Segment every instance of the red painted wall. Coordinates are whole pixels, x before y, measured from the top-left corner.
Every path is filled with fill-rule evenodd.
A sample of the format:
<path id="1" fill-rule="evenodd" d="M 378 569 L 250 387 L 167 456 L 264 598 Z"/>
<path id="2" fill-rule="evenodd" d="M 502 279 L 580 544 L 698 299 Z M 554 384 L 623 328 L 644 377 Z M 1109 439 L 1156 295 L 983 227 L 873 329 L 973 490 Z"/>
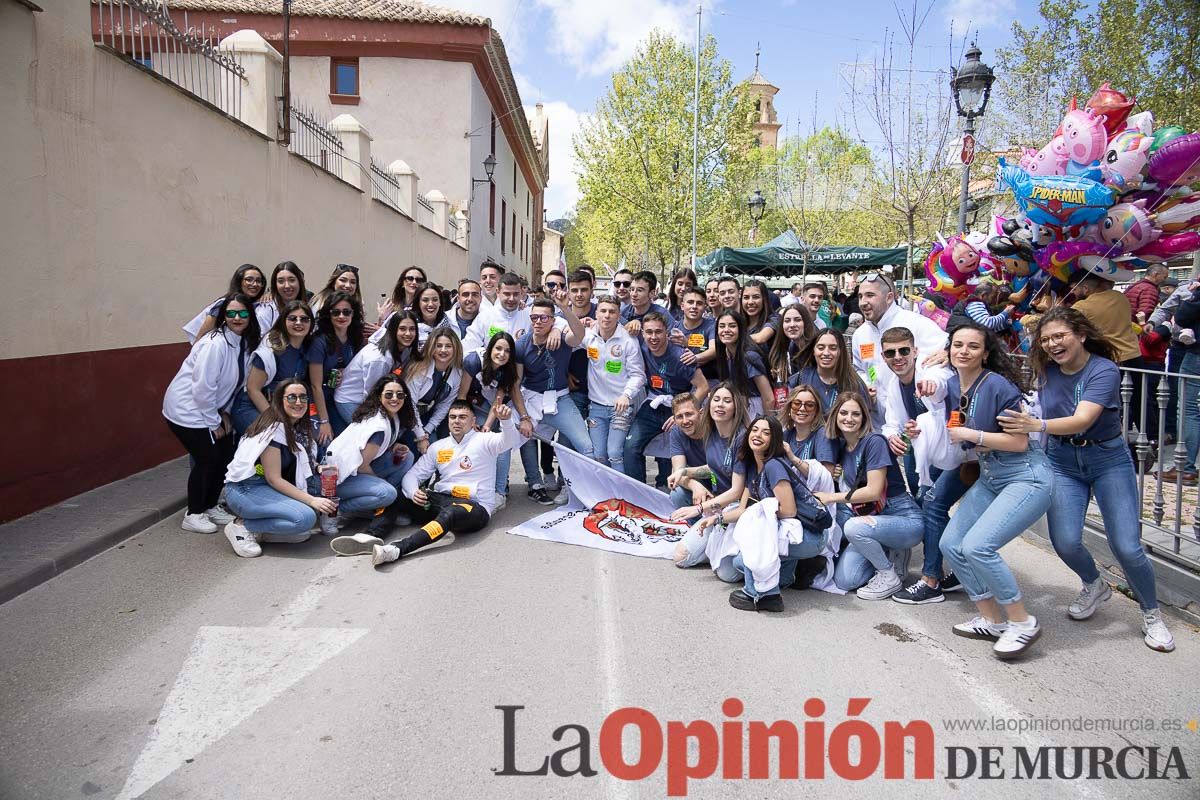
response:
<path id="1" fill-rule="evenodd" d="M 29 358 L 0 360 L 6 391 L 0 393 L 0 419 L 4 419 L 4 457 L 0 459 L 0 522 L 8 521 L 184 454 L 183 450 L 167 427 L 160 410 L 165 389 L 189 351 L 187 343 L 180 343 Z"/>

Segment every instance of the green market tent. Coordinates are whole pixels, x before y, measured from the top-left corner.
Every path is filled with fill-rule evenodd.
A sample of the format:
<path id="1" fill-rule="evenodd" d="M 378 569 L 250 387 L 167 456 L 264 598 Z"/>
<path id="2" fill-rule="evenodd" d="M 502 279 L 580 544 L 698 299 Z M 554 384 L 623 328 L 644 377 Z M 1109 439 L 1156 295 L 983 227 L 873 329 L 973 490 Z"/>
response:
<path id="1" fill-rule="evenodd" d="M 779 278 L 796 277 L 809 272 L 832 275 L 874 267 L 905 264 L 907 252 L 905 248 L 879 248 L 846 246 L 830 247 L 808 247 L 791 229 L 762 246 L 755 248 L 720 248 L 697 259 L 697 268 L 709 274 L 751 275 L 762 278 Z"/>

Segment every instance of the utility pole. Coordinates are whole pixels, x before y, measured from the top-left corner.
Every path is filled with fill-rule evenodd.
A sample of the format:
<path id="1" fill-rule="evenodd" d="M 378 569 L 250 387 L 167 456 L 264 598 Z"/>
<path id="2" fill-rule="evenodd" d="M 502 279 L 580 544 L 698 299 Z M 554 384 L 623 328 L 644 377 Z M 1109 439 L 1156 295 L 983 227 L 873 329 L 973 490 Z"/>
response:
<path id="1" fill-rule="evenodd" d="M 698 171 L 698 132 L 699 110 L 699 90 L 700 80 L 699 76 L 701 37 L 702 1 L 697 6 L 695 57 L 694 109 L 693 128 L 692 223 L 691 266 L 694 270 L 697 254 L 697 193 Z"/>

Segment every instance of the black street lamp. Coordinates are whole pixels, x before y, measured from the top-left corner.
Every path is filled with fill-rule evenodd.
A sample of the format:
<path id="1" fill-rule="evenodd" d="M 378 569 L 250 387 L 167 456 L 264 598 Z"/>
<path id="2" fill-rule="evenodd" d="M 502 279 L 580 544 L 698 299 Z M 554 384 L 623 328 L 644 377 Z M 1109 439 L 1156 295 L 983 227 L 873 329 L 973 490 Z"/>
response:
<path id="1" fill-rule="evenodd" d="M 960 195 L 959 218 L 959 232 L 965 232 L 970 164 L 974 157 L 974 120 L 984 114 L 990 95 L 990 91 L 995 78 L 992 68 L 981 62 L 982 51 L 973 42 L 965 55 L 961 68 L 952 69 L 951 88 L 957 114 L 965 119 L 962 159 L 964 165 Z"/>
<path id="2" fill-rule="evenodd" d="M 756 189 L 749 197 L 747 201 L 747 208 L 753 224 L 751 231 L 751 241 L 756 242 L 757 227 L 765 212 L 766 202 L 760 190 Z"/>
<path id="3" fill-rule="evenodd" d="M 473 185 L 483 183 L 490 183 L 493 177 L 497 162 L 493 154 L 489 154 L 483 162 L 486 175 L 486 179 L 473 179 Z"/>

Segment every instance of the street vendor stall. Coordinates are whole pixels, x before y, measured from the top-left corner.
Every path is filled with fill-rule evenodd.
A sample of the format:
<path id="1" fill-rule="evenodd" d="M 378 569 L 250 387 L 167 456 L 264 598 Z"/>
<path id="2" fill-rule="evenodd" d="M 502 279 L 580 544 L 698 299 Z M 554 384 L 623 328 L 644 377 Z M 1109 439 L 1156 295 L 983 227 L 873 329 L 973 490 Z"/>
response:
<path id="1" fill-rule="evenodd" d="M 903 248 L 880 248 L 849 246 L 812 247 L 803 242 L 791 229 L 762 246 L 754 248 L 720 248 L 697 259 L 697 269 L 709 274 L 747 275 L 762 278 L 805 278 L 809 272 L 831 275 L 890 265 L 904 265 L 907 251 Z"/>

